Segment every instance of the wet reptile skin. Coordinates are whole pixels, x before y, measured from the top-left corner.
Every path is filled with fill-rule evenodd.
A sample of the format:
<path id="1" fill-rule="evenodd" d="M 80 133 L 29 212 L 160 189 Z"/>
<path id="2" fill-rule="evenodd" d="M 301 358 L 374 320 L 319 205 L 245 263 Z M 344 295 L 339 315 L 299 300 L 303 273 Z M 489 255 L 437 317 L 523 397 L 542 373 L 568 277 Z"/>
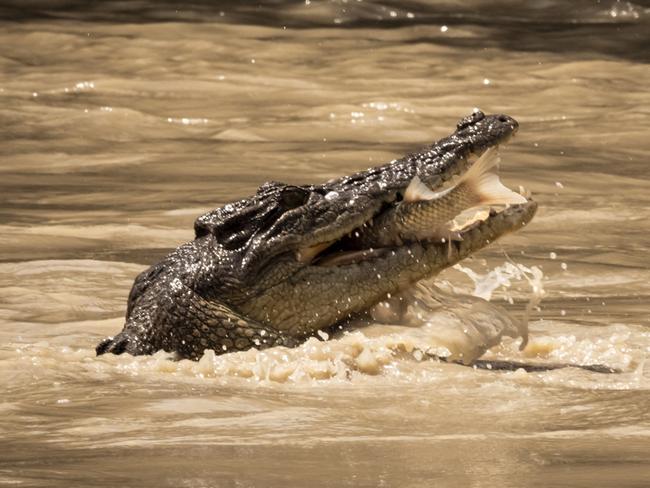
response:
<path id="1" fill-rule="evenodd" d="M 280 345 L 295 346 L 321 329 L 330 327 L 377 304 L 389 294 L 399 293 L 422 279 L 431 277 L 507 233 L 518 229 L 531 220 L 537 207 L 534 202 L 511 206 L 464 230 L 460 243 L 408 242 L 401 246 L 374 251 L 371 257 L 347 264 L 324 266 L 297 259 L 298 252 L 307 247 L 339 240 L 400 200 L 411 179 L 416 175 L 433 190 L 469 166 L 468 157 L 480 154 L 489 147 L 507 141 L 518 127 L 516 120 L 504 115 L 488 115 L 477 112 L 460 121 L 455 132 L 421 151 L 384 165 L 318 185 L 294 186 L 271 182 L 263 184 L 255 195 L 224 206 L 199 217 L 195 223 L 195 239 L 181 246 L 137 277 L 129 296 L 124 329 L 116 336 L 102 341 L 97 347 L 97 354 L 111 353 L 150 354 L 162 349 L 177 353 L 178 357 L 198 359 L 207 348 L 219 353 Z"/>

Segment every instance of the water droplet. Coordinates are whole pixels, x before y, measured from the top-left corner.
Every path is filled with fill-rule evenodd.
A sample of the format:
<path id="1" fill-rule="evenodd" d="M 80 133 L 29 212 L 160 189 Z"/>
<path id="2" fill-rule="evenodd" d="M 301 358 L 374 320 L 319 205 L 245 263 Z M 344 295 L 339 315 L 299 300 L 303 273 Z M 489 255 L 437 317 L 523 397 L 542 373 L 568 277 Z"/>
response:
<path id="1" fill-rule="evenodd" d="M 317 333 L 319 337 L 325 341 L 327 341 L 329 338 L 329 334 L 321 330 L 318 330 Z"/>

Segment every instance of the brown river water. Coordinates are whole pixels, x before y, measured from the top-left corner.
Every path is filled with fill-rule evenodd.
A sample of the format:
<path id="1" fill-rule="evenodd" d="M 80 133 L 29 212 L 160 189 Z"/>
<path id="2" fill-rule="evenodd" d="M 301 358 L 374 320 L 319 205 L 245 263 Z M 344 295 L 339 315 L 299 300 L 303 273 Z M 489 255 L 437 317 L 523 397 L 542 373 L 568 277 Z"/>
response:
<path id="1" fill-rule="evenodd" d="M 650 35 L 648 3 L 611 1 L 461 2 L 276 1 L 263 4 L 227 2 L 105 2 L 13 0 L 0 7 L 0 485 L 51 487 L 282 487 L 286 486 L 479 487 L 650 487 L 650 181 L 648 161 L 650 150 Z M 389 161 L 447 134 L 474 108 L 511 115 L 520 122 L 520 132 L 502 152 L 501 178 L 512 187 L 526 186 L 541 206 L 533 223 L 443 274 L 424 290 L 442 304 L 424 310 L 421 327 L 373 325 L 328 341 L 312 340 L 299 348 L 204 356 L 200 362 L 173 361 L 163 352 L 151 357 L 94 356 L 96 342 L 121 330 L 129 288 L 137 273 L 192 236 L 192 221 L 203 212 L 249 194 L 267 179 L 296 183 L 317 182 Z M 542 372 L 480 370 L 431 360 L 430 353 L 473 359 L 489 348 L 482 358 L 537 363 L 603 364 L 620 371 L 609 375 L 571 368 Z M 518 338 L 502 337 L 540 299 L 529 320 L 530 343 L 520 352 Z"/>

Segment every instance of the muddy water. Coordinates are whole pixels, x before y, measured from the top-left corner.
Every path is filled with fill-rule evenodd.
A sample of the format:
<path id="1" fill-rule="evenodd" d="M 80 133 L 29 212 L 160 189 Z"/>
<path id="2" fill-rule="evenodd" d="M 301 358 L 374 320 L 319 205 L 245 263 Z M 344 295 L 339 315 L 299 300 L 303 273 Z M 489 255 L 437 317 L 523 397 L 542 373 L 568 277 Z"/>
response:
<path id="1" fill-rule="evenodd" d="M 648 11 L 630 2 L 499 3 L 488 8 L 481 3 L 313 2 L 260 7 L 195 3 L 180 10 L 170 3 L 106 2 L 81 13 L 80 2 L 4 2 L 0 48 L 0 485 L 35 486 L 527 486 L 648 486 L 650 478 L 650 300 L 650 241 Z M 516 116 L 522 130 L 503 152 L 502 177 L 510 186 L 526 185 L 541 205 L 533 224 L 440 276 L 427 290 L 440 302 L 424 310 L 421 327 L 404 328 L 376 325 L 324 342 L 314 340 L 295 350 L 280 349 L 174 362 L 161 353 L 153 357 L 94 357 L 94 344 L 120 330 L 129 288 L 137 273 L 192 235 L 192 222 L 200 213 L 252 192 L 263 181 L 316 182 L 390 160 L 446 134 L 474 107 Z M 494 343 L 483 357 L 541 363 L 605 364 L 621 371 L 607 376 L 573 368 L 539 373 L 482 371 L 430 360 L 432 352 L 472 358 Z M 544 296 L 531 316 L 529 345 L 520 352 L 520 339 L 500 336 L 516 326 L 530 300 Z"/>

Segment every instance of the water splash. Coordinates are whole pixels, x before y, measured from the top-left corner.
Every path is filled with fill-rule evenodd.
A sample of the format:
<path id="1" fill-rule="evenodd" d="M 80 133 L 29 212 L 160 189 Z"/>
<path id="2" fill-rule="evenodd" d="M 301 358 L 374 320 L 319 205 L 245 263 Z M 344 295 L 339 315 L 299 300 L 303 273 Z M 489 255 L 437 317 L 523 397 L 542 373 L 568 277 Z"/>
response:
<path id="1" fill-rule="evenodd" d="M 456 264 L 453 268 L 468 276 L 473 282 L 475 286 L 474 290 L 472 294 L 477 297 L 490 301 L 492 297 L 493 292 L 499 288 L 503 288 L 506 292 L 506 297 L 510 303 L 513 299 L 507 291 L 511 286 L 513 281 L 518 281 L 525 280 L 530 284 L 533 295 L 541 300 L 545 294 L 542 280 L 544 275 L 541 269 L 536 266 L 528 267 L 510 260 L 484 274 L 478 273 L 469 268 L 465 267 L 460 264 Z"/>
<path id="2" fill-rule="evenodd" d="M 474 296 L 490 301 L 492 297 L 493 292 L 499 288 L 503 288 L 505 292 L 505 298 L 511 304 L 515 301 L 508 291 L 514 280 L 520 281 L 525 280 L 530 286 L 532 294 L 519 325 L 522 339 L 520 350 L 524 349 L 528 342 L 528 324 L 530 315 L 534 308 L 538 306 L 545 294 L 543 283 L 543 272 L 539 267 L 535 266 L 528 267 L 522 264 L 516 263 L 510 259 L 502 265 L 497 267 L 482 275 L 459 264 L 455 265 L 454 268 L 468 276 L 474 283 Z"/>

